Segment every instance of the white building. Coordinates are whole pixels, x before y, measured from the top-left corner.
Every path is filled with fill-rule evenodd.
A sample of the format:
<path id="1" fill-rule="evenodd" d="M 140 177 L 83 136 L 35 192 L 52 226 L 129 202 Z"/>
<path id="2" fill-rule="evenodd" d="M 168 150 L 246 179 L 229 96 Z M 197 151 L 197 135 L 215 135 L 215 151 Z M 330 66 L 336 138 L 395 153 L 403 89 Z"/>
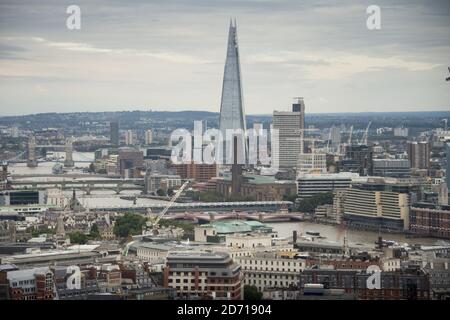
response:
<path id="1" fill-rule="evenodd" d="M 279 134 L 279 149 L 277 154 L 276 150 L 272 150 L 272 156 L 278 157 L 279 161 L 279 167 L 290 169 L 297 167 L 298 155 L 304 151 L 303 149 L 304 119 L 305 106 L 302 98 L 300 98 L 297 103 L 294 103 L 292 107 L 292 111 L 274 111 L 273 116 L 273 129 L 277 129 Z"/>
<path id="2" fill-rule="evenodd" d="M 261 292 L 268 288 L 287 288 L 290 286 L 298 285 L 299 275 L 301 271 L 305 269 L 306 266 L 304 260 L 296 259 L 280 258 L 275 254 L 256 254 L 253 256 L 246 256 L 234 258 L 241 265 L 244 276 L 244 285 L 254 285 Z"/>
<path id="3" fill-rule="evenodd" d="M 148 145 L 152 144 L 153 142 L 153 136 L 152 129 L 151 131 L 150 129 L 145 131 L 145 144 Z"/>
<path id="4" fill-rule="evenodd" d="M 134 141 L 134 134 L 132 130 L 127 130 L 125 133 L 125 144 L 128 145 L 133 145 Z"/>
<path id="5" fill-rule="evenodd" d="M 263 234 L 252 233 L 250 234 L 234 234 L 226 236 L 226 246 L 229 247 L 246 248 L 269 247 L 272 245 L 272 239 L 271 235 Z"/>
<path id="6" fill-rule="evenodd" d="M 302 153 L 298 155 L 297 170 L 297 174 L 320 173 L 327 173 L 326 158 L 326 154 L 318 153 Z"/>
<path id="7" fill-rule="evenodd" d="M 298 176 L 297 181 L 298 192 L 297 193 L 299 198 L 303 199 L 322 193 L 333 192 L 333 191 L 345 189 L 350 187 L 353 180 L 359 178 L 359 174 L 355 173 L 345 172 L 333 174 L 302 174 Z"/>

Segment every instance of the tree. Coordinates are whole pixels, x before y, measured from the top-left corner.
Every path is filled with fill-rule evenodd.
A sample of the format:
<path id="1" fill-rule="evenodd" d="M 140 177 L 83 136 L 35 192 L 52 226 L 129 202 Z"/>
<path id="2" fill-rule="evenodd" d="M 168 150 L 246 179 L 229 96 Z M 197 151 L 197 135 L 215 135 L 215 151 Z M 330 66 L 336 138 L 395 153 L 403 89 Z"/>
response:
<path id="1" fill-rule="evenodd" d="M 88 236 L 85 234 L 79 231 L 76 231 L 69 234 L 70 240 L 71 243 L 76 244 L 86 244 L 88 240 Z"/>
<path id="2" fill-rule="evenodd" d="M 97 224 L 94 223 L 91 228 L 90 230 L 89 237 L 92 239 L 96 239 L 100 238 L 100 234 Z"/>
<path id="3" fill-rule="evenodd" d="M 253 285 L 244 285 L 244 299 L 247 300 L 261 300 L 263 295 L 262 293 L 258 291 L 257 287 Z"/>
<path id="4" fill-rule="evenodd" d="M 313 213 L 316 207 L 320 205 L 328 204 L 332 204 L 333 202 L 333 194 L 331 193 L 321 193 L 305 199 L 301 200 L 296 207 L 297 210 L 300 211 L 309 213 Z"/>
<path id="5" fill-rule="evenodd" d="M 158 189 L 156 192 L 157 195 L 160 196 L 165 196 L 167 195 L 166 191 L 162 189 Z"/>
<path id="6" fill-rule="evenodd" d="M 142 228 L 146 221 L 144 217 L 138 214 L 126 213 L 124 216 L 117 218 L 113 231 L 116 236 L 121 237 L 127 237 L 132 235 L 141 234 Z"/>

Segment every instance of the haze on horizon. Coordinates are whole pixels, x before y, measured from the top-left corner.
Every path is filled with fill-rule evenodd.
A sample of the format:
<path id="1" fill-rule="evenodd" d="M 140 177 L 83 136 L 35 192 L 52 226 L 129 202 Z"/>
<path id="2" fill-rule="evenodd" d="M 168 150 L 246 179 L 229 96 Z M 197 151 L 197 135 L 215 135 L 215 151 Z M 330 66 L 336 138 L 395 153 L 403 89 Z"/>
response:
<path id="1" fill-rule="evenodd" d="M 445 0 L 396 0 L 345 1 L 247 0 L 197 0 L 131 1 L 105 0 L 87 1 L 45 0 L 40 3 L 30 0 L 17 1 L 0 0 L 0 116 L 54 112 L 146 110 L 170 111 L 193 110 L 219 112 L 229 19 L 236 18 L 243 84 L 244 105 L 247 114 L 271 114 L 273 110 L 287 110 L 295 96 L 304 96 L 307 113 L 450 110 L 450 82 L 445 81 L 450 63 L 450 2 Z M 366 7 L 373 4 L 381 6 L 381 30 L 369 31 L 366 26 Z M 81 30 L 66 29 L 66 7 L 74 3 L 81 7 Z"/>

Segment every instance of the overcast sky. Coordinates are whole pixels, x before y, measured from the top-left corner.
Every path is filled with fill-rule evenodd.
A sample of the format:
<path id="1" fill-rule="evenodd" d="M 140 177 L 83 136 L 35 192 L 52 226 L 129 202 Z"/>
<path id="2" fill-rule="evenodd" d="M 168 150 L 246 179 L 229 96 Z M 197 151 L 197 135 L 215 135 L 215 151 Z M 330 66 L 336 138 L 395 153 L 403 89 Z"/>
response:
<path id="1" fill-rule="evenodd" d="M 444 81 L 450 74 L 447 69 L 450 64 L 450 0 L 361 1 L 237 0 L 87 1 L 73 0 L 36 1 L 0 0 L 0 115 L 52 112 L 140 110 L 194 110 L 219 111 L 229 18 L 237 18 L 245 110 L 247 114 L 269 114 L 276 110 L 286 110 L 294 97 L 304 96 L 307 112 L 423 111 L 430 110 L 450 110 L 450 82 Z M 366 26 L 366 7 L 372 3 L 381 7 L 381 30 L 369 31 Z M 81 9 L 81 30 L 66 29 L 66 7 L 76 3 Z"/>

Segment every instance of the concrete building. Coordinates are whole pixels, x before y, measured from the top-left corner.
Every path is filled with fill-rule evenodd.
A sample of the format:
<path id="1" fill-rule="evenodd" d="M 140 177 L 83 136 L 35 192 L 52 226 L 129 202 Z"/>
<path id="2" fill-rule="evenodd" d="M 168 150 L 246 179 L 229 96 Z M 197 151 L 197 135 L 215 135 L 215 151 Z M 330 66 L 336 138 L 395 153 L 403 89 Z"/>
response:
<path id="1" fill-rule="evenodd" d="M 410 203 L 409 186 L 407 185 L 396 184 L 392 185 L 381 182 L 368 182 L 352 186 L 346 191 L 344 203 L 344 218 L 351 224 L 364 228 L 394 230 L 407 230 L 409 227 L 409 207 Z"/>
<path id="2" fill-rule="evenodd" d="M 134 145 L 135 141 L 134 136 L 134 132 L 131 130 L 127 130 L 125 133 L 125 144 L 128 145 Z"/>
<path id="3" fill-rule="evenodd" d="M 330 140 L 332 147 L 338 150 L 338 148 L 341 142 L 341 132 L 340 127 L 336 126 L 332 126 L 330 129 Z"/>
<path id="4" fill-rule="evenodd" d="M 410 163 L 410 167 L 414 169 L 428 169 L 430 160 L 431 146 L 428 141 L 411 141 L 407 143 L 407 150 L 408 156 Z"/>
<path id="5" fill-rule="evenodd" d="M 293 169 L 297 166 L 299 153 L 300 154 L 304 152 L 304 145 L 303 141 L 305 125 L 305 106 L 303 98 L 299 98 L 297 102 L 292 105 L 292 111 L 273 111 L 273 129 L 277 129 L 279 134 L 279 146 L 278 153 L 272 151 L 272 157 L 278 157 L 279 163 L 279 167 L 283 169 Z"/>
<path id="6" fill-rule="evenodd" d="M 268 234 L 248 233 L 250 234 L 230 234 L 225 237 L 225 242 L 227 247 L 246 248 L 259 248 L 268 247 L 272 246 L 272 235 Z"/>
<path id="7" fill-rule="evenodd" d="M 145 135 L 144 140 L 146 145 L 149 145 L 153 143 L 153 134 L 152 129 L 151 131 L 150 129 L 145 131 Z"/>
<path id="8" fill-rule="evenodd" d="M 373 173 L 374 176 L 391 177 L 399 178 L 410 177 L 411 173 L 410 163 L 408 159 L 372 159 Z"/>
<path id="9" fill-rule="evenodd" d="M 323 153 L 302 153 L 298 155 L 298 160 L 296 170 L 297 174 L 322 173 L 327 173 L 327 164 L 326 166 L 327 158 L 327 154 Z"/>
<path id="10" fill-rule="evenodd" d="M 174 248 L 173 246 L 162 243 L 143 242 L 139 242 L 132 245 L 136 251 L 136 256 L 139 260 L 147 262 L 151 264 L 162 263 L 164 262 L 167 255 L 170 250 Z"/>
<path id="11" fill-rule="evenodd" d="M 297 181 L 297 195 L 300 199 L 304 199 L 322 193 L 333 192 L 337 190 L 341 190 L 349 188 L 351 186 L 352 180 L 358 178 L 359 174 L 355 173 L 351 173 L 343 172 L 344 173 L 328 174 L 302 174 L 298 176 Z"/>
<path id="12" fill-rule="evenodd" d="M 199 297 L 216 300 L 241 300 L 243 291 L 241 266 L 233 261 L 229 254 L 225 252 L 190 251 L 179 252 L 175 251 L 169 253 L 167 257 L 166 266 L 164 270 L 164 286 L 176 289 L 178 296 L 188 298 Z"/>

